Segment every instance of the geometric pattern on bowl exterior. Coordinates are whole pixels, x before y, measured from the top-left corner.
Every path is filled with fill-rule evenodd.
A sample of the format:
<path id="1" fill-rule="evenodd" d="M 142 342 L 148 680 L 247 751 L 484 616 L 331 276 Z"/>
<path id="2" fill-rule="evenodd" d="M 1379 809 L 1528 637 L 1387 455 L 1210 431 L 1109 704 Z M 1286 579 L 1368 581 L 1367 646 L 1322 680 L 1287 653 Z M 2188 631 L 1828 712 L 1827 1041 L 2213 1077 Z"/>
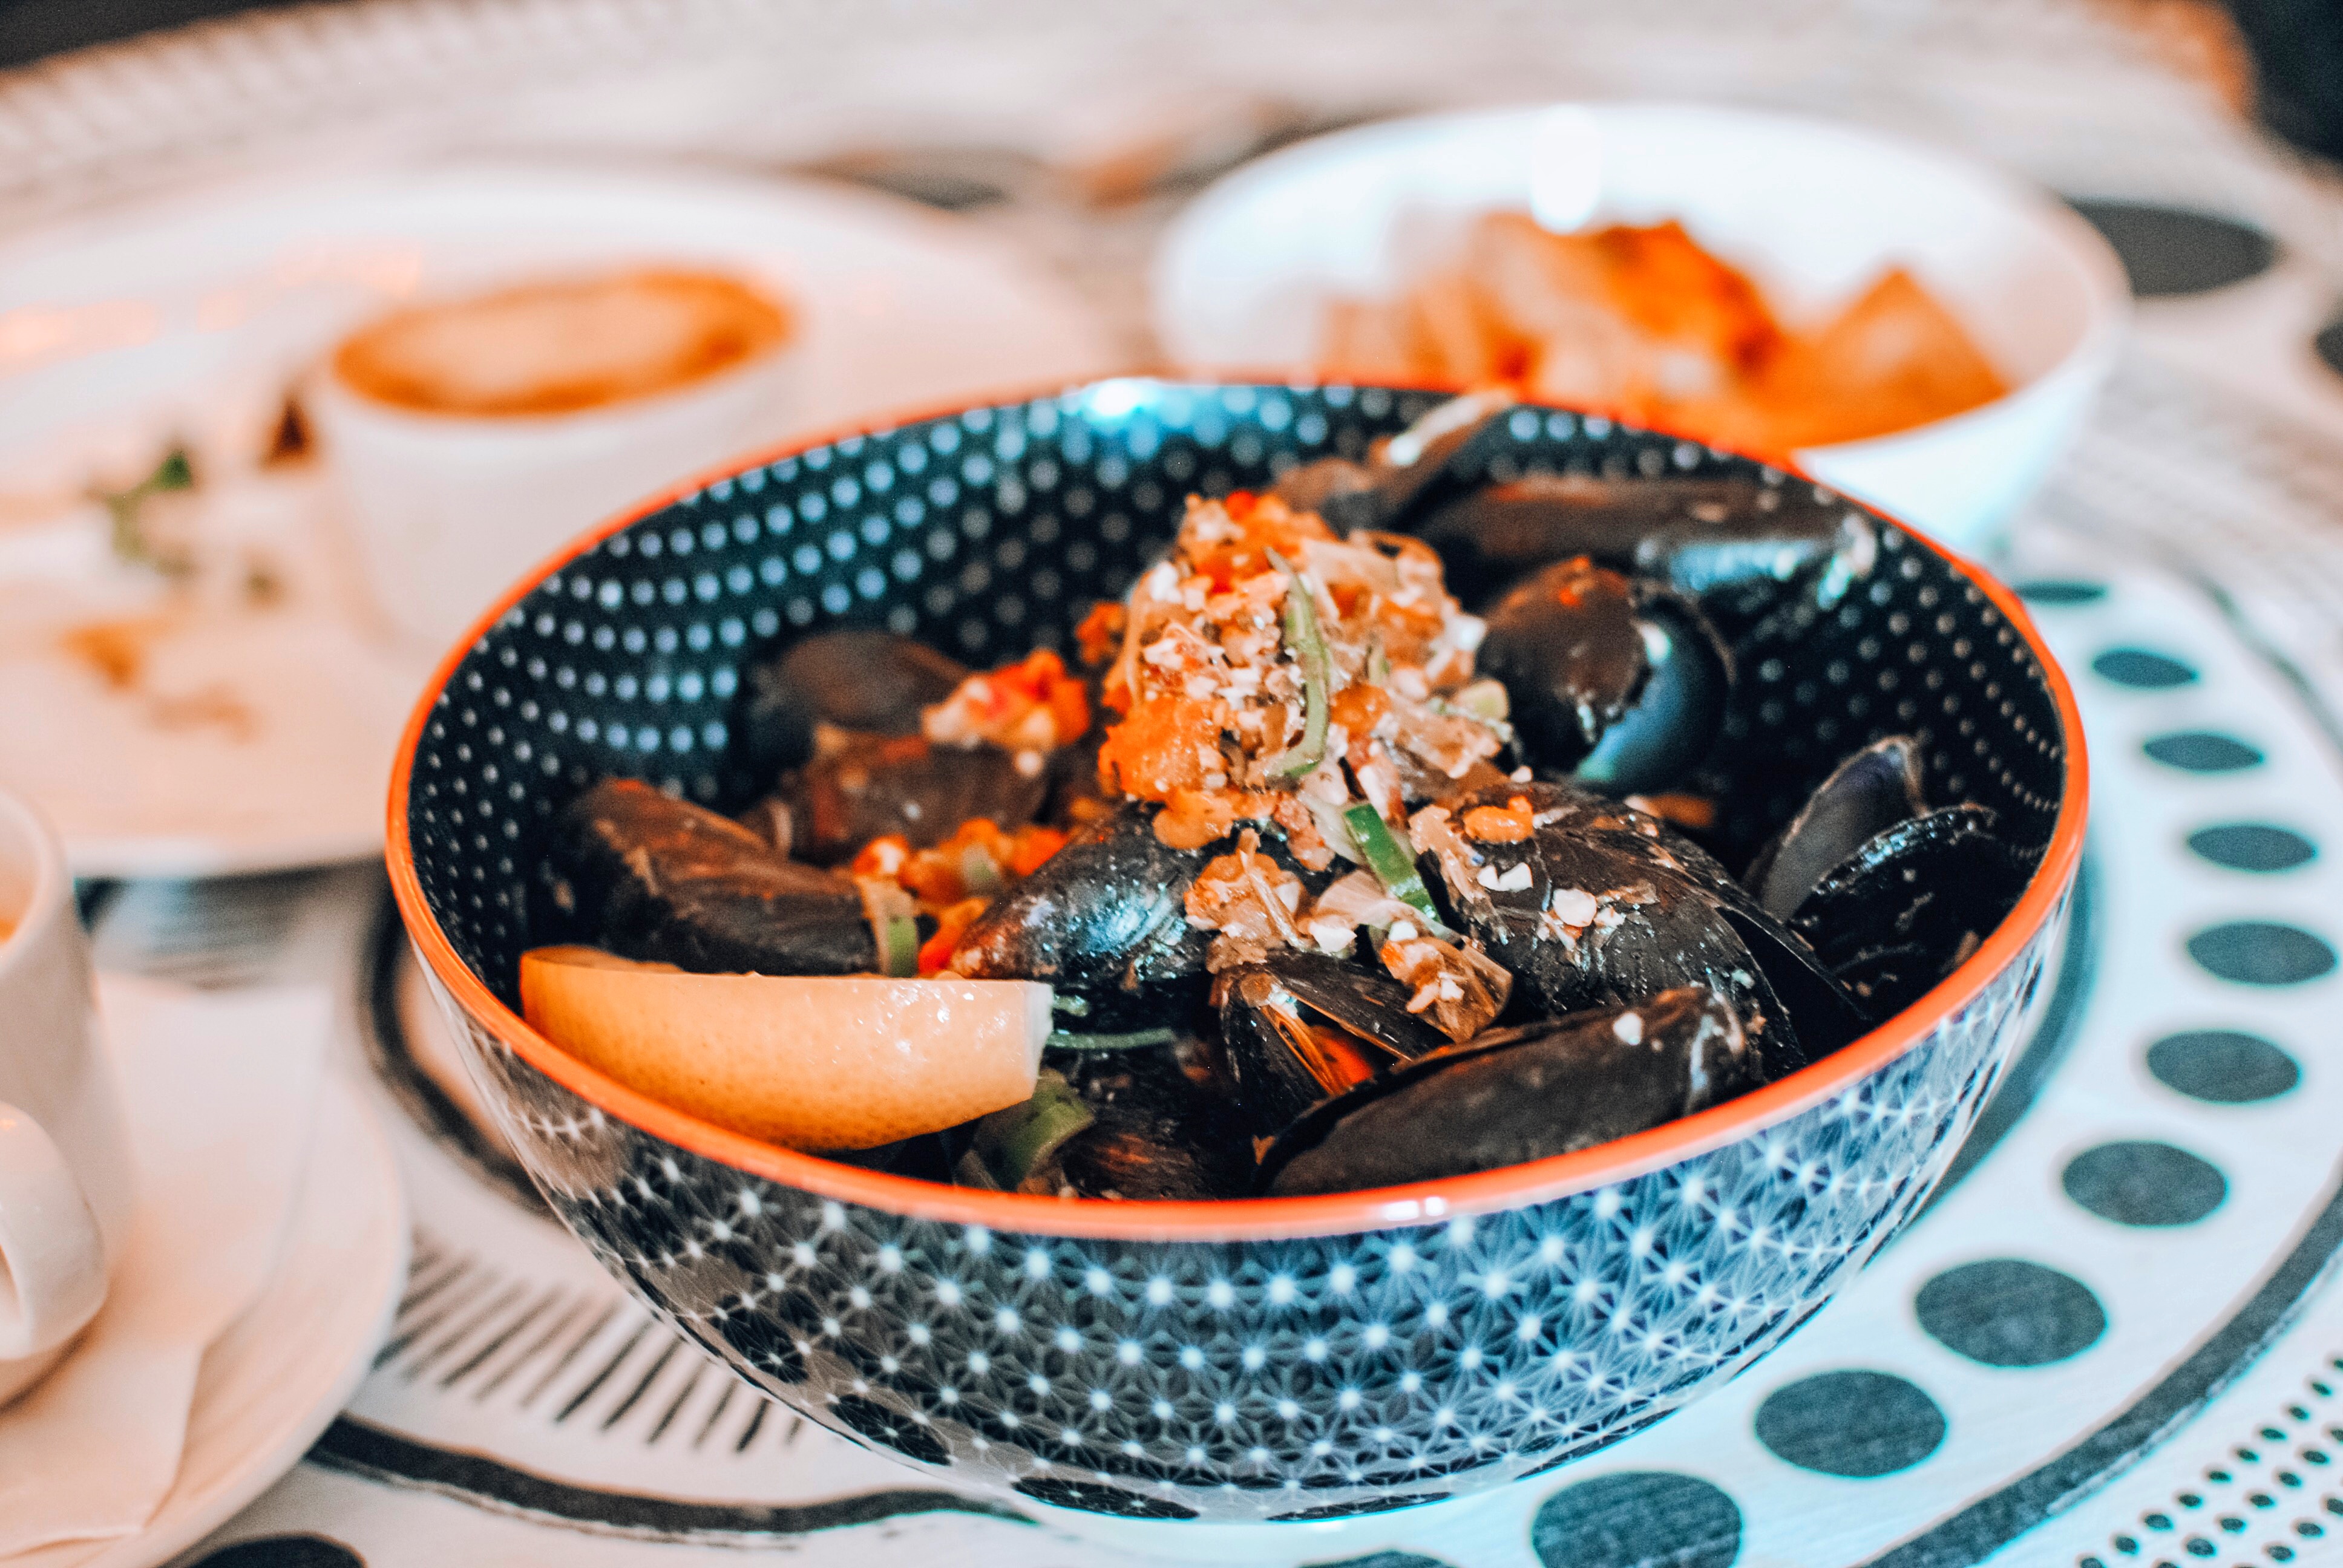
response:
<path id="1" fill-rule="evenodd" d="M 609 1117 L 528 1065 L 440 993 L 496 1116 L 562 1219 L 645 1302 L 757 1385 L 860 1442 L 1044 1503 L 1142 1516 L 1241 1521 L 1330 1518 L 1472 1492 L 1594 1452 L 1735 1374 L 1810 1315 L 1908 1219 L 1956 1151 L 2022 1027 L 2066 913 L 2060 910 L 1966 1008 L 1841 1095 L 1715 1150 L 1607 1188 L 1492 1214 L 1292 1241 L 1141 1241 L 1011 1234 L 927 1221 L 813 1196 L 733 1170 Z M 1363 451 L 1437 399 L 1376 388 L 1189 386 L 1128 380 L 914 423 L 768 460 L 656 509 L 565 561 L 496 623 L 453 671 L 417 742 L 407 817 L 417 884 L 457 955 L 510 1006 L 520 950 L 551 930 L 538 839 L 552 811 L 598 778 L 631 774 L 722 807 L 758 792 L 727 749 L 741 666 L 779 639 L 838 623 L 888 624 L 980 666 L 1069 642 L 1072 625 L 1167 543 L 1187 492 L 1262 487 L 1296 462 Z M 1783 820 L 1839 757 L 1882 733 L 1918 733 L 1932 797 L 1980 799 L 2025 843 L 2048 839 L 2064 767 L 2056 702 L 2030 650 L 1988 598 L 1934 553 L 1886 526 L 1873 571 L 1753 658 L 1726 729 L 1727 764 L 1748 783 L 1727 826 L 1745 845 Z M 1747 474 L 1773 485 L 1802 482 L 1695 444 L 1555 409 L 1516 408 L 1485 464 L 1492 479 L 1538 470 L 1632 476 Z"/>
<path id="2" fill-rule="evenodd" d="M 1831 1296 L 1908 1218 L 1958 1147 L 2010 1048 L 2054 931 L 2047 927 L 2015 965 L 1927 1039 L 1844 1094 L 1748 1139 L 1614 1186 L 1525 1209 L 1360 1234 L 1252 1242 L 1134 1242 L 988 1232 L 828 1201 L 738 1172 L 601 1114 L 447 1007 L 498 1121 L 565 1223 L 647 1304 L 769 1392 L 860 1442 L 1055 1504 L 1154 1517 L 1250 1520 L 1332 1517 L 1472 1492 L 1587 1454 L 1666 1413 L 1760 1357 Z"/>

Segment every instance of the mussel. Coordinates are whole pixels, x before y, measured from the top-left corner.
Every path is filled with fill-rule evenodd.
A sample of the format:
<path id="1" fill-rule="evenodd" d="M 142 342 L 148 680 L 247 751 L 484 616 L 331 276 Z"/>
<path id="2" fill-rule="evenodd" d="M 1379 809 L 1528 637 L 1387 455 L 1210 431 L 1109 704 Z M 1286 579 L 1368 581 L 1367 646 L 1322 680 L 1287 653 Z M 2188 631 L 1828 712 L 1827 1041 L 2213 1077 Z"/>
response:
<path id="1" fill-rule="evenodd" d="M 1975 803 L 1930 811 L 1923 795 L 1919 743 L 1908 737 L 1890 737 L 1868 745 L 1840 763 L 1782 833 L 1762 850 L 1743 879 L 1762 906 L 1805 939 L 1869 1021 L 1875 1022 L 1911 1004 L 1964 960 L 2014 908 L 2033 869 L 2034 858 L 1999 837 L 1996 813 Z"/>
<path id="2" fill-rule="evenodd" d="M 1720 639 L 1692 603 L 1665 589 L 1578 558 L 1544 568 L 1510 590 L 1489 610 L 1476 669 L 1503 683 L 1519 741 L 1533 765 L 1573 773 L 1583 781 L 1620 794 L 1664 790 L 1684 778 L 1706 757 L 1722 729 L 1732 686 L 1732 661 Z"/>
<path id="3" fill-rule="evenodd" d="M 1653 818 L 1597 795 L 1563 784 L 1511 782 L 1456 797 L 1416 819 L 1418 843 L 1429 841 L 1442 894 L 1463 927 L 1516 978 L 1516 1003 L 1554 1017 L 1599 1006 L 1642 1004 L 1664 990 L 1686 985 L 1706 986 L 1733 1008 L 1766 1078 L 1777 1077 L 1841 1047 L 1861 1031 L 1864 1020 L 1803 939 L 1767 914 L 1704 851 Z"/>
<path id="4" fill-rule="evenodd" d="M 1696 604 L 1730 638 L 1799 590 L 1835 601 L 1849 583 L 1868 574 L 1878 552 L 1875 527 L 1859 509 L 1796 481 L 1745 476 L 1597 477 L 1586 474 L 1536 473 L 1458 497 L 1425 517 L 1415 531 L 1442 554 L 1452 591 L 1472 604 L 1541 566 L 1584 556 L 1602 566 L 1666 586 Z"/>
<path id="5" fill-rule="evenodd" d="M 1277 480 L 1270 492 L 1295 510 L 1317 513 L 1337 535 L 1346 537 L 1360 530 L 1382 531 L 1388 508 L 1377 487 L 1378 475 L 1371 466 L 1339 457 L 1326 457 L 1292 469 Z"/>
<path id="6" fill-rule="evenodd" d="M 1377 444 L 1365 463 L 1327 457 L 1289 471 L 1274 486 L 1272 492 L 1298 509 L 1317 511 L 1339 535 L 1362 530 L 1404 531 L 1463 485 L 1474 482 L 1486 464 L 1475 458 L 1514 400 L 1501 390 L 1463 395 L 1434 407 L 1403 432 Z"/>
<path id="7" fill-rule="evenodd" d="M 669 962 L 693 971 L 823 975 L 869 971 L 878 963 L 873 930 L 854 884 L 841 877 L 787 859 L 751 830 L 709 810 L 667 796 L 638 779 L 615 779 L 599 783 L 569 804 L 554 821 L 546 852 L 555 876 L 553 900 L 594 943 L 627 958 Z"/>
<path id="8" fill-rule="evenodd" d="M 1390 1070 L 1304 1117 L 1272 1146 L 1262 1161 L 1261 1187 L 1282 1196 L 1334 1192 L 1439 1179 L 1564 1154 L 1642 1131 L 1736 1096 L 1763 1081 L 1758 1052 L 1745 1037 L 1737 1010 L 1704 986 L 1669 989 L 1635 1004 L 1592 1010 L 1487 1034 Z"/>
<path id="9" fill-rule="evenodd" d="M 952 658 L 908 638 L 878 629 L 845 628 L 803 638 L 775 656 L 753 663 L 745 670 L 733 723 L 739 751 L 758 776 L 768 780 L 812 759 L 820 728 L 880 736 L 912 736 L 920 734 L 922 710 L 947 699 L 970 672 Z"/>
<path id="10" fill-rule="evenodd" d="M 1139 1035 L 1167 1039 L 1202 996 L 1211 933 L 1191 929 L 1184 915 L 1184 892 L 1212 857 L 1210 850 L 1180 850 L 1165 846 L 1152 830 L 1155 808 L 1127 802 L 1078 829 L 1050 859 L 999 897 L 962 935 L 950 960 L 952 970 L 970 978 L 1039 980 L 1053 984 L 1060 1030 L 1084 1036 Z"/>
<path id="11" fill-rule="evenodd" d="M 821 865 L 845 859 L 880 835 L 900 834 L 913 849 L 938 844 L 971 818 L 986 818 L 1008 831 L 1034 821 L 1049 796 L 1051 782 L 1046 756 L 1038 752 L 1012 752 L 985 744 L 966 747 L 934 744 L 918 736 L 882 737 L 860 734 L 847 737 L 783 779 L 778 794 L 789 809 L 792 852 Z"/>
<path id="12" fill-rule="evenodd" d="M 1060 1057 L 1065 1077 L 1092 1114 L 1091 1124 L 1068 1140 L 1056 1155 L 1061 1186 L 1083 1197 L 1133 1201 L 1199 1201 L 1242 1197 L 1251 1187 L 1254 1162 L 1241 1119 L 1201 1067 L 1185 1064 L 1174 1047 Z"/>
<path id="13" fill-rule="evenodd" d="M 1801 901 L 1789 924 L 1812 944 L 1817 955 L 1875 1022 L 1915 1002 L 1967 957 L 2014 909 L 2034 869 L 2034 858 L 1997 837 L 1996 814 L 1983 806 L 1966 804 L 1926 813 L 1885 830 L 1820 881 Z"/>
<path id="14" fill-rule="evenodd" d="M 1837 766 L 1785 829 L 1761 850 L 1741 879 L 1762 906 L 1779 920 L 1789 920 L 1806 896 L 1835 868 L 1851 859 L 1875 836 L 1926 811 L 1917 742 L 1907 736 L 1891 736 L 1861 749 Z"/>
<path id="15" fill-rule="evenodd" d="M 1449 1046 L 1447 1035 L 1408 1007 L 1411 988 L 1357 963 L 1319 954 L 1286 950 L 1217 976 L 1213 991 L 1222 1051 L 1236 1096 L 1258 1135 L 1274 1138 L 1316 1106 L 1388 1068 Z"/>

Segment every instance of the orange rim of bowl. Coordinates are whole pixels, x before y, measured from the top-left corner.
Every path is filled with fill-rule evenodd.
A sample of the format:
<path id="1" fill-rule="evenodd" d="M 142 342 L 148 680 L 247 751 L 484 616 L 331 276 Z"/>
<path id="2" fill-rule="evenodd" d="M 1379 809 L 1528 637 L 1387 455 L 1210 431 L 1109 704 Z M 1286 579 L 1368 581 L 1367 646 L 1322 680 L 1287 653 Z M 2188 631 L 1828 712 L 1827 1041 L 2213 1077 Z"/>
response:
<path id="1" fill-rule="evenodd" d="M 659 1102 L 567 1052 L 507 1007 L 458 957 L 427 906 L 416 872 L 407 818 L 415 756 L 450 680 L 478 643 L 548 577 L 608 538 L 718 481 L 853 436 L 872 437 L 977 407 L 998 407 L 1085 391 L 1117 378 L 1105 377 L 840 427 L 725 463 L 630 508 L 561 548 L 496 602 L 439 663 L 407 723 L 389 784 L 386 856 L 395 900 L 414 947 L 432 977 L 474 1022 L 543 1076 L 638 1131 L 731 1169 L 828 1199 L 910 1217 L 1022 1234 L 1149 1241 L 1240 1241 L 1338 1234 L 1430 1223 L 1555 1201 L 1634 1178 L 1737 1141 L 1842 1094 L 1913 1049 L 1985 991 L 2052 920 L 2080 864 L 2089 777 L 2079 713 L 2069 684 L 2014 593 L 1963 556 L 1900 524 L 1896 526 L 1977 588 L 2023 638 L 2040 668 L 2061 721 L 2064 789 L 2051 841 L 2017 905 L 1972 955 L 1916 1002 L 1825 1059 L 1731 1101 L 1591 1149 L 1475 1173 L 1394 1187 L 1315 1196 L 1147 1202 L 1006 1193 L 950 1186 L 852 1166 L 760 1141 Z M 1222 375 L 1203 381 L 1135 377 L 1173 387 L 1278 386 L 1302 392 L 1337 384 L 1272 373 L 1245 383 Z M 1629 427 L 1697 442 L 1697 437 L 1591 411 Z M 1374 382 L 1381 390 L 1454 392 L 1454 387 Z M 1819 485 L 1779 456 L 1755 458 Z"/>

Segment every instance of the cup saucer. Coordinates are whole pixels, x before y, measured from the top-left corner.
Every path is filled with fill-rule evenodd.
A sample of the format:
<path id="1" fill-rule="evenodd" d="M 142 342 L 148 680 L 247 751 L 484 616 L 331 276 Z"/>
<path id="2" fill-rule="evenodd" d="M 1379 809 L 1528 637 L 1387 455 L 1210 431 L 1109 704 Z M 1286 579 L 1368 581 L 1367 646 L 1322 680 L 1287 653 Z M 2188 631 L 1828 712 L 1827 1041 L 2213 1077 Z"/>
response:
<path id="1" fill-rule="evenodd" d="M 7 1558 L 5 1568 L 148 1568 L 167 1561 L 226 1520 L 295 1465 L 353 1394 L 383 1340 L 406 1280 L 409 1239 L 408 1217 L 391 1147 L 359 1087 L 329 1067 L 320 1086 L 315 1135 L 276 1264 L 259 1295 L 205 1355 L 194 1393 L 186 1443 L 176 1483 L 144 1529 L 128 1537 L 59 1543 Z"/>

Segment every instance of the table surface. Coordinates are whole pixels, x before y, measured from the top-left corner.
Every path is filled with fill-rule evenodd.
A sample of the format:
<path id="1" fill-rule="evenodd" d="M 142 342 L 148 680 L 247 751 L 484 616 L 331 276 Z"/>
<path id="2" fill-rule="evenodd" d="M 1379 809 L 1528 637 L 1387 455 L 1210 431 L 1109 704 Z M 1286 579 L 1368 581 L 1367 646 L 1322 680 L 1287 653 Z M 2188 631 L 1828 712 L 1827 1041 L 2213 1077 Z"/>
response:
<path id="1" fill-rule="evenodd" d="M 2309 348 L 2343 278 L 2343 192 L 2326 172 L 2263 145 L 2161 47 L 2081 4 L 1803 0 L 1755 20 L 1720 0 L 1648 7 L 1483 5 L 1434 25 L 1409 6 L 1139 6 L 1101 20 L 1052 3 L 970 12 L 902 0 L 881 29 L 819 6 L 636 0 L 531 5 L 378 1 L 244 20 L 0 75 L 0 226 L 61 220 L 177 185 L 290 161 L 393 162 L 484 150 L 850 176 L 941 205 L 1043 256 L 1146 363 L 1143 263 L 1167 216 L 1232 156 L 1313 126 L 1425 105 L 1604 90 L 1818 108 L 1973 148 L 2063 191 L 2227 211 L 2277 238 L 2276 266 L 2222 290 L 2143 304 L 2137 340 L 2089 430 L 2016 531 L 2005 571 L 2056 584 L 2036 609 L 2080 680 L 2102 779 L 2094 921 L 2066 1020 L 2037 1040 L 1992 1112 L 1970 1176 L 1843 1301 L 1753 1377 L 1414 1562 L 1728 1562 L 1668 1554 L 1665 1522 L 1726 1496 L 1745 1563 L 2318 1562 L 2343 1505 L 2313 1466 L 2343 1337 L 2343 1300 L 2325 1277 L 2337 1228 L 2319 1031 L 2283 1010 L 2332 1008 L 2328 980 L 2253 1008 L 2300 1064 L 2301 1088 L 2252 1113 L 2165 1106 L 2143 1043 L 2191 1005 L 2159 954 L 2171 839 L 2205 810 L 2141 745 L 2163 730 L 2268 730 L 2271 772 L 2227 809 L 2300 824 L 2343 781 L 2343 384 Z M 402 1152 L 418 1221 L 414 1288 L 375 1375 L 309 1460 L 186 1562 L 669 1562 L 754 1543 L 816 1562 L 1097 1562 L 1070 1543 L 961 1512 L 894 1512 L 901 1473 L 714 1377 L 622 1298 L 448 1110 L 373 869 L 347 868 L 224 886 L 138 884 L 107 890 L 96 926 L 101 963 L 216 985 L 324 978 L 344 996 L 350 1063 L 371 1075 Z M 2097 1290 L 2107 1338 L 2031 1383 L 1960 1362 L 1922 1298 L 1965 1259 L 2042 1251 L 1995 1208 L 2040 1161 L 2053 1187 L 2093 1119 L 2143 1127 L 2157 1119 L 2227 1173 L 2232 1229 L 2161 1238 L 2080 1220 L 2065 1268 Z M 1857 1482 L 1763 1441 L 1766 1396 L 1826 1388 L 1853 1339 L 1935 1413 L 1938 1442 L 1894 1473 Z M 2185 660 L 2196 678 L 2177 694 L 2126 686 L 2106 653 L 2151 649 Z M 2311 930 L 2338 909 L 2321 862 L 2273 898 Z M 2211 1279 L 2201 1311 L 2153 1303 L 2177 1269 Z M 1600 1499 L 1644 1533 L 1606 1546 Z"/>

